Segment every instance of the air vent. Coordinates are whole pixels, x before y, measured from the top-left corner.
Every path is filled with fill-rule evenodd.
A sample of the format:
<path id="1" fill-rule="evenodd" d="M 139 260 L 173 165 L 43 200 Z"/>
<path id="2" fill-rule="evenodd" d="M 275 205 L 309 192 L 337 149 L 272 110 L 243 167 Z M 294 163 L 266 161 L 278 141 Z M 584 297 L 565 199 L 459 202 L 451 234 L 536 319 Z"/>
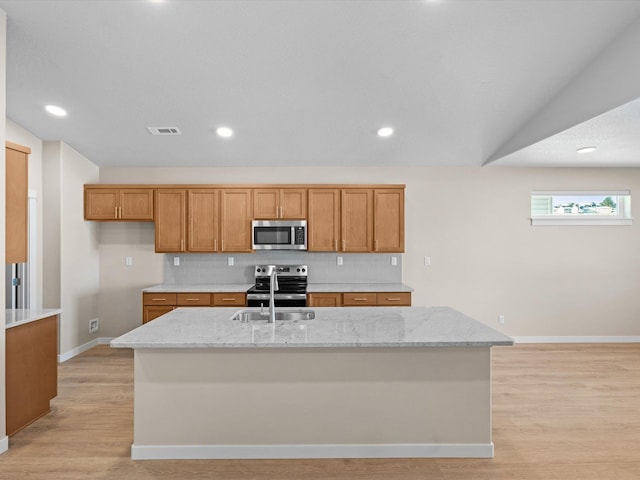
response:
<path id="1" fill-rule="evenodd" d="M 181 131 L 176 127 L 147 127 L 148 131 L 153 135 L 181 135 Z"/>

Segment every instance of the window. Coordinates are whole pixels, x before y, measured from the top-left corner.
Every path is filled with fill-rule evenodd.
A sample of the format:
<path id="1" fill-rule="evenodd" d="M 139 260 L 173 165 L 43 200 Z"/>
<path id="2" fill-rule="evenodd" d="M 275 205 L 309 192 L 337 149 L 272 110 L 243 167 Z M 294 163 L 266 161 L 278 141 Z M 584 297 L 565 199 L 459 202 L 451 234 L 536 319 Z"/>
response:
<path id="1" fill-rule="evenodd" d="M 630 213 L 630 191 L 539 191 L 531 193 L 531 225 L 631 225 L 632 219 Z"/>

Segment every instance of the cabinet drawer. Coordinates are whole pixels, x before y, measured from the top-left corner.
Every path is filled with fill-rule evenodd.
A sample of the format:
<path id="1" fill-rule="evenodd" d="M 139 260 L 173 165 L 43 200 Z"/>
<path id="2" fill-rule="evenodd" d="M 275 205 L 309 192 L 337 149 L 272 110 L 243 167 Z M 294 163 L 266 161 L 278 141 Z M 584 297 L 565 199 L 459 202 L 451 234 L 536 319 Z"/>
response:
<path id="1" fill-rule="evenodd" d="M 182 306 L 211 306 L 211 293 L 178 293 L 177 296 L 177 305 Z"/>
<path id="2" fill-rule="evenodd" d="M 176 305 L 177 298 L 175 293 L 143 293 L 143 305 Z"/>
<path id="3" fill-rule="evenodd" d="M 212 306 L 246 306 L 246 293 L 215 293 L 214 292 Z"/>
<path id="4" fill-rule="evenodd" d="M 343 306 L 357 306 L 364 305 L 371 306 L 377 304 L 377 293 L 343 293 Z"/>
<path id="5" fill-rule="evenodd" d="M 309 307 L 342 307 L 342 293 L 313 293 L 307 295 L 307 302 Z"/>
<path id="6" fill-rule="evenodd" d="M 143 323 L 147 323 L 171 311 L 176 307 L 172 306 L 150 306 L 148 305 L 143 307 Z"/>
<path id="7" fill-rule="evenodd" d="M 377 293 L 377 305 L 387 305 L 410 306 L 411 304 L 411 292 L 394 292 L 392 293 Z"/>

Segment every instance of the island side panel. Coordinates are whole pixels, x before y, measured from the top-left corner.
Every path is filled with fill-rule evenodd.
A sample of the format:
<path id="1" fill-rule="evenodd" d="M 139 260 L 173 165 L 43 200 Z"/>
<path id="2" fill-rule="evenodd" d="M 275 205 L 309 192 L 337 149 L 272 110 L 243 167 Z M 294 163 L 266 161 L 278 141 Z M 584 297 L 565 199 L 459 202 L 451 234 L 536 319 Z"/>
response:
<path id="1" fill-rule="evenodd" d="M 289 348 L 185 349 L 136 349 L 135 356 L 134 444 L 131 451 L 134 458 L 241 458 L 335 456 L 492 456 L 491 424 L 490 347 L 406 348 Z M 362 446 L 378 446 L 378 449 L 362 450 Z"/>

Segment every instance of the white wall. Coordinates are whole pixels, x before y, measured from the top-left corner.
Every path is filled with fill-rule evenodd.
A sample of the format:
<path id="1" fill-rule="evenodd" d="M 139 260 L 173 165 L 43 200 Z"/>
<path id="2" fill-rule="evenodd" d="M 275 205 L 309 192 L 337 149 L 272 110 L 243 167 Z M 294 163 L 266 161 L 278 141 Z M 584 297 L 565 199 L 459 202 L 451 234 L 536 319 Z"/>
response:
<path id="1" fill-rule="evenodd" d="M 640 309 L 640 224 L 624 227 L 532 227 L 529 223 L 531 190 L 560 189 L 630 189 L 632 193 L 632 212 L 640 212 L 640 169 L 527 169 L 486 167 L 482 168 L 303 168 L 206 169 L 190 168 L 100 169 L 100 183 L 406 183 L 406 252 L 403 256 L 403 281 L 414 288 L 413 305 L 449 305 L 513 336 L 577 336 L 640 335 L 637 313 Z M 153 225 L 139 223 L 100 224 L 100 313 L 102 336 L 115 336 L 139 325 L 141 320 L 141 288 L 161 282 L 163 255 L 153 253 Z M 134 267 L 124 267 L 124 258 L 127 254 L 134 257 Z M 500 326 L 497 321 L 499 314 L 505 315 L 506 325 Z M 432 266 L 424 267 L 423 256 L 431 257 Z"/>
<path id="2" fill-rule="evenodd" d="M 5 139 L 6 86 L 6 15 L 4 11 L 0 10 L 0 140 L 4 145 Z M 0 453 L 3 453 L 8 447 L 8 438 L 6 435 L 6 415 L 5 370 L 5 329 L 0 327 Z M 5 150 L 4 147 L 0 156 L 0 261 L 0 265 L 4 265 L 5 260 Z M 4 295 L 0 295 L 0 320 L 3 326 L 5 323 L 5 300 Z M 4 292 L 5 288 L 5 280 L 4 275 L 0 275 L 0 292 Z"/>
<path id="3" fill-rule="evenodd" d="M 44 248 L 44 288 L 43 301 L 44 307 L 61 308 L 59 340 L 60 344 L 60 354 L 63 356 L 96 338 L 98 334 L 89 334 L 89 321 L 98 317 L 98 271 L 99 265 L 97 227 L 94 222 L 85 222 L 83 218 L 83 184 L 96 182 L 99 174 L 98 167 L 72 148 L 62 142 L 43 142 L 43 176 L 47 179 L 44 183 L 44 232 L 46 240 Z"/>

